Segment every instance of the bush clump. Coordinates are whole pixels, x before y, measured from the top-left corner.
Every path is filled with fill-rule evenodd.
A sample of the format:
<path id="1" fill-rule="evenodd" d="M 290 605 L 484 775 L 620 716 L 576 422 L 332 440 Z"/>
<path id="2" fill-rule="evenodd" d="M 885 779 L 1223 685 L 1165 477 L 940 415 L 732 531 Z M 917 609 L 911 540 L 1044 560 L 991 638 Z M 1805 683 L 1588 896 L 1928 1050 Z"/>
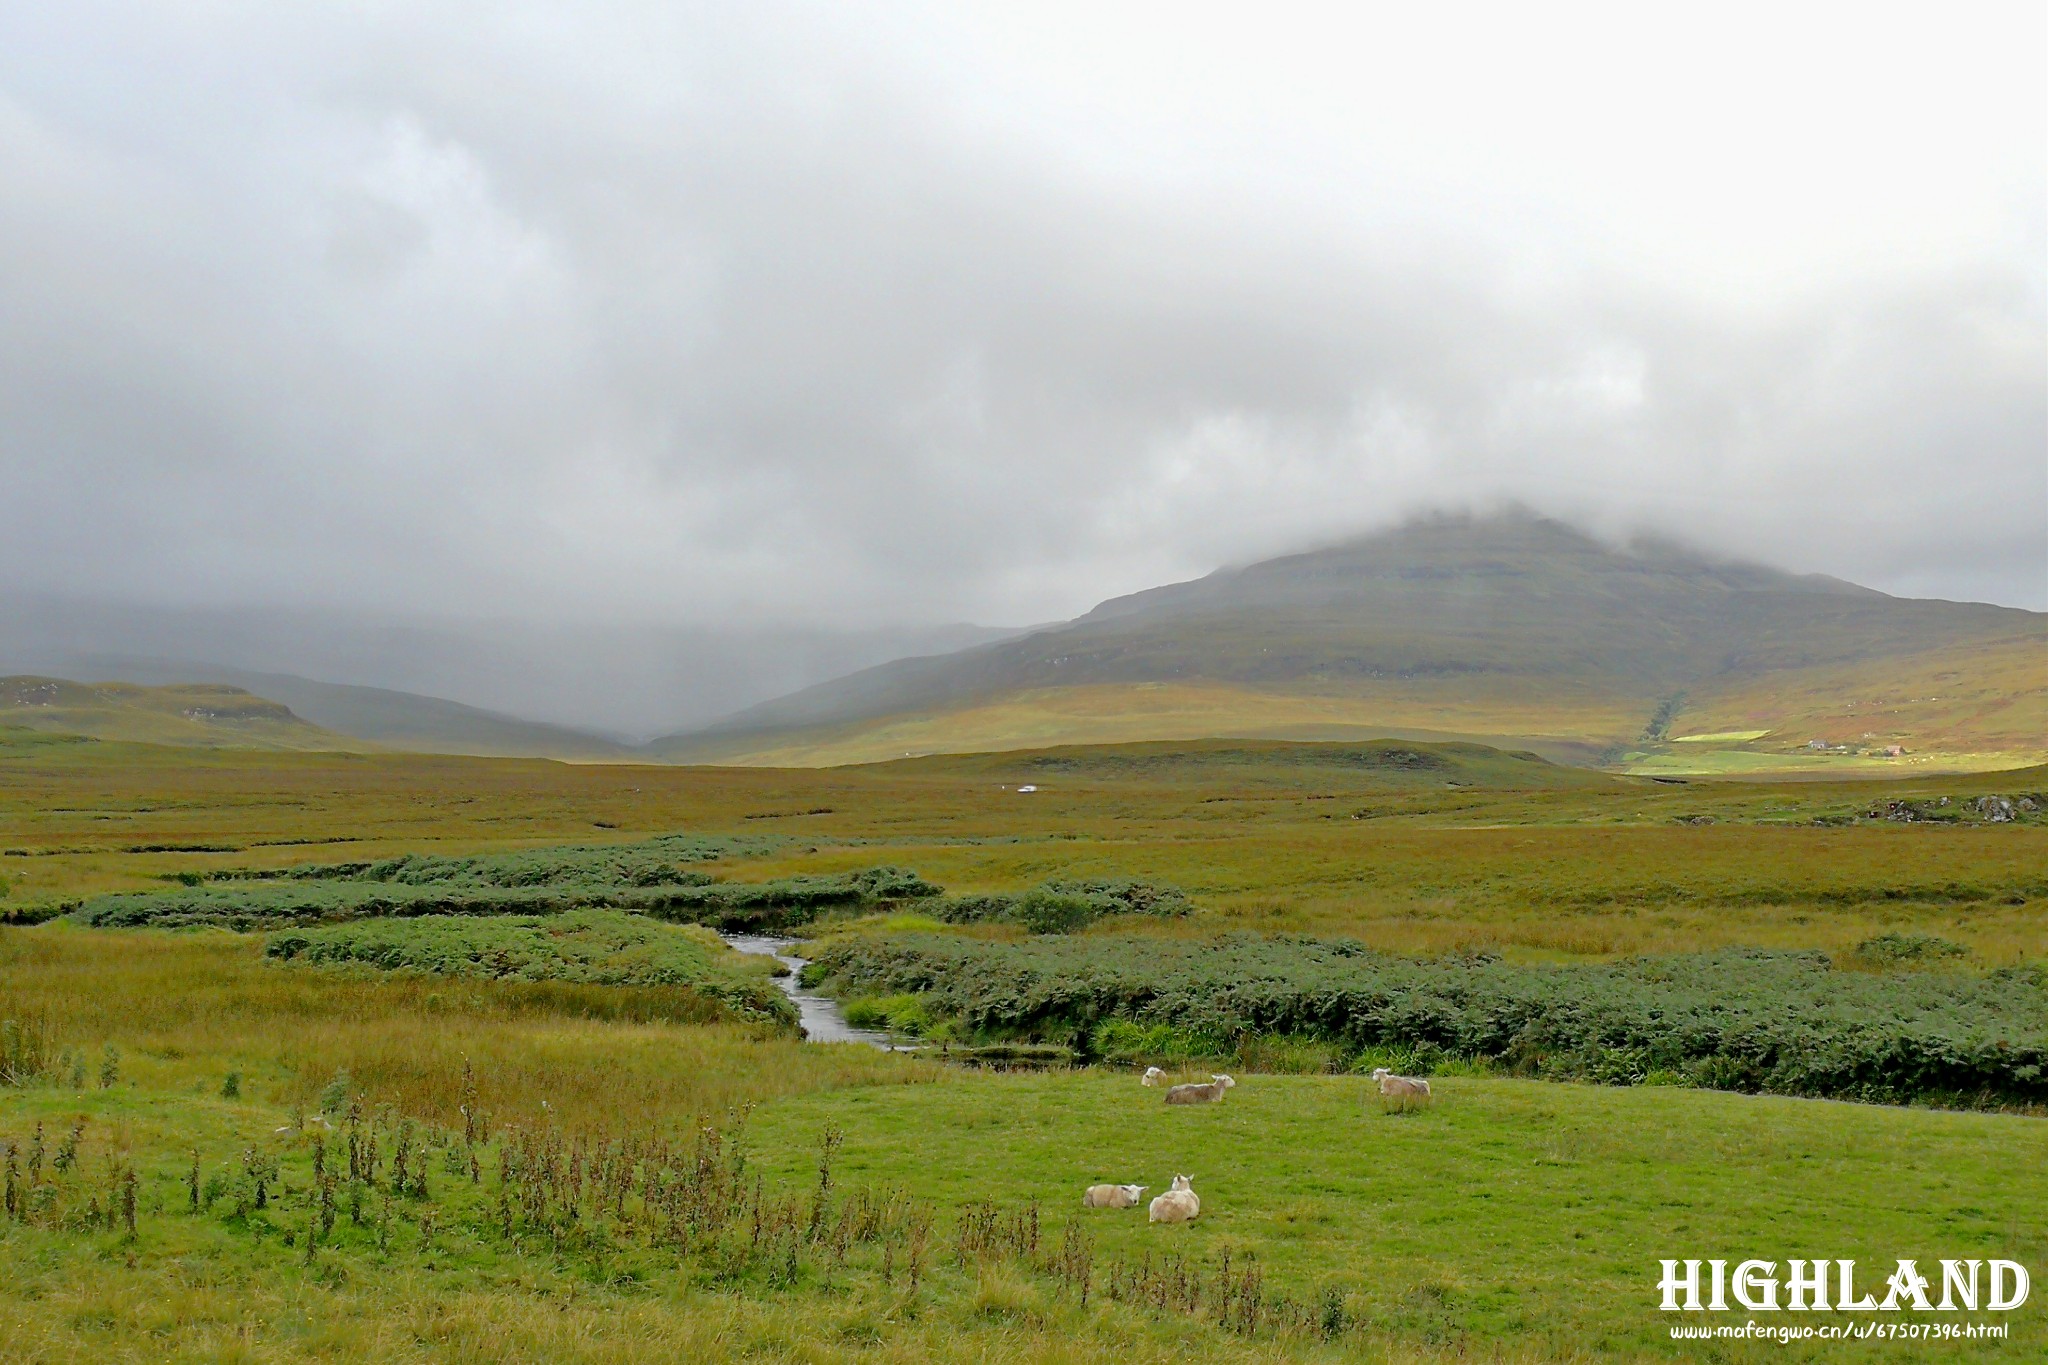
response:
<path id="1" fill-rule="evenodd" d="M 216 926 L 247 932 L 354 920 L 432 916 L 555 915 L 587 908 L 634 911 L 661 919 L 744 931 L 775 931 L 807 924 L 828 908 L 886 906 L 902 900 L 939 896 L 941 888 L 902 868 L 876 867 L 848 874 L 792 877 L 761 883 L 719 883 L 701 873 L 642 866 L 633 874 L 641 879 L 617 882 L 538 880 L 512 885 L 474 876 L 409 875 L 420 870 L 413 859 L 373 865 L 395 875 L 324 878 L 284 876 L 95 896 L 72 912 L 73 919 L 91 926 L 177 928 Z"/>
<path id="2" fill-rule="evenodd" d="M 1208 1052 L 1238 1051 L 1246 1040 L 1280 1038 L 1337 1044 L 1347 1051 L 1386 1047 L 1490 1062 L 1516 1074 L 1622 1083 L 1677 1079 L 1704 1087 L 1881 1101 L 2040 1105 L 2048 1102 L 2048 972 L 2023 968 L 1970 976 L 1948 971 L 1840 972 L 1821 953 L 1736 950 L 1599 964 L 1529 965 L 1492 960 L 1417 960 L 1376 953 L 1352 941 L 1238 936 L 1198 943 L 1150 938 L 994 942 L 942 934 L 847 938 L 821 947 L 806 974 L 845 994 L 918 993 L 931 1013 L 979 1036 L 1066 1039 L 1090 1027 L 1104 1056 L 1139 1056 L 1153 1043 L 1170 1053 L 1199 1038 Z M 1128 1021 L 1134 1033 L 1103 1026 Z"/>
<path id="3" fill-rule="evenodd" d="M 1001 893 L 949 898 L 934 906 L 934 917 L 951 924 L 990 922 L 1016 923 L 1034 934 L 1062 934 L 1074 932 L 1110 915 L 1135 914 L 1178 917 L 1191 913 L 1195 906 L 1185 892 L 1168 885 L 1132 880 L 1095 879 L 1091 880 L 1050 880 L 1020 895 Z"/>
<path id="4" fill-rule="evenodd" d="M 305 865 L 275 870 L 213 873 L 215 881 L 281 880 L 331 882 L 368 882 L 419 886 L 454 885 L 509 888 L 599 885 L 645 887 L 706 884 L 714 879 L 687 865 L 725 858 L 760 856 L 780 842 L 770 837 L 719 837 L 678 833 L 630 844 L 610 845 L 569 845 L 463 857 L 409 855 L 376 861 Z"/>
<path id="5" fill-rule="evenodd" d="M 890 1031 L 921 1037 L 932 1030 L 934 1022 L 923 999 L 911 992 L 881 997 L 866 997 L 846 1002 L 843 1011 L 847 1024 L 856 1029 L 875 1031 Z"/>
<path id="6" fill-rule="evenodd" d="M 1855 957 L 1876 965 L 1918 964 L 1965 957 L 1970 950 L 1964 945 L 1936 935 L 1890 932 L 1861 941 L 1855 949 Z"/>

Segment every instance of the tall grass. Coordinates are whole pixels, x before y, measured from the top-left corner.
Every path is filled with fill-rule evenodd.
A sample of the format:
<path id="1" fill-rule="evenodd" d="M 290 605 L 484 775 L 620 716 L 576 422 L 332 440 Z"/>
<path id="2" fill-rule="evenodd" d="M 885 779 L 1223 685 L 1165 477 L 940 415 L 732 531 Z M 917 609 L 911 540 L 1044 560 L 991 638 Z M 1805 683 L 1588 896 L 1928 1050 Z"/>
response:
<path id="1" fill-rule="evenodd" d="M 285 968 L 263 961 L 261 941 L 220 932 L 171 935 L 51 926 L 0 934 L 0 1019 L 39 1020 L 56 1046 L 97 1053 L 108 1042 L 124 1054 L 123 1077 L 147 1088 L 218 1091 L 228 1072 L 240 1071 L 245 1093 L 281 1107 L 312 1104 L 336 1071 L 344 1070 L 372 1097 L 422 1119 L 454 1124 L 465 1067 L 472 1069 L 484 1106 L 502 1115 L 552 1116 L 566 1128 L 618 1132 L 677 1124 L 756 1101 L 828 1087 L 929 1082 L 939 1070 L 859 1046 L 808 1046 L 764 1028 L 695 1026 L 673 1019 L 674 993 L 655 988 L 390 976 L 371 978 Z"/>
<path id="2" fill-rule="evenodd" d="M 771 960 L 735 953 L 705 927 L 676 925 L 610 910 L 576 910 L 553 916 L 441 916 L 364 920 L 271 935 L 265 949 L 267 957 L 285 961 L 502 981 L 558 982 L 605 986 L 660 987 L 673 997 L 674 1020 L 693 1023 L 738 1022 L 796 1027 L 798 1012 L 785 994 L 766 979 Z"/>

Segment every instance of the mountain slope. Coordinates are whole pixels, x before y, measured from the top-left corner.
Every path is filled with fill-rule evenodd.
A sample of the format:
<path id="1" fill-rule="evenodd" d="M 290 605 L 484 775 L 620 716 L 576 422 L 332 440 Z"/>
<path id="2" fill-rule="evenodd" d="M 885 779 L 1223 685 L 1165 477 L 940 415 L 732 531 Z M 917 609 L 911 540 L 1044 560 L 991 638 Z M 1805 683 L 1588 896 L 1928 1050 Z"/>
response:
<path id="1" fill-rule="evenodd" d="M 500 717 L 514 717 L 625 742 L 709 724 L 746 706 L 889 660 L 953 651 L 1018 632 L 970 625 L 813 627 L 762 623 L 681 625 L 650 622 L 446 618 L 306 607 L 200 606 L 114 601 L 33 593 L 0 582 L 0 673 L 125 680 L 154 684 L 202 679 L 237 682 L 237 675 L 321 680 L 456 702 Z M 132 664 L 156 669 L 146 677 L 126 671 Z"/>
<path id="2" fill-rule="evenodd" d="M 1802 674 L 1883 673 L 1887 661 L 1999 649 L 2048 673 L 2048 616 L 1993 606 L 1899 599 L 1837 580 L 1719 561 L 1667 543 L 1614 548 L 1557 522 L 1515 514 L 1484 519 L 1440 518 L 1309 554 L 1289 556 L 1113 600 L 1065 625 L 943 657 L 899 661 L 755 707 L 706 732 L 656 742 L 655 752 L 701 761 L 848 762 L 926 751 L 1215 735 L 1332 738 L 1378 732 L 1505 741 L 1581 760 L 1668 728 L 1690 705 L 1772 689 Z M 1951 738 L 1968 742 L 1966 721 Z"/>
<path id="3" fill-rule="evenodd" d="M 236 687 L 208 684 L 147 687 L 124 683 L 85 684 L 28 674 L 0 678 L 0 726 L 113 740 L 182 746 L 307 750 L 363 750 L 373 747 L 309 723 L 284 706 Z"/>
<path id="4" fill-rule="evenodd" d="M 382 748 L 482 756 L 525 756 L 580 760 L 613 760 L 634 757 L 635 751 L 624 745 L 571 728 L 529 721 L 440 698 L 381 688 L 329 683 L 290 675 L 203 664 L 111 657 L 94 660 L 94 673 L 149 685 L 179 685 L 195 679 L 242 689 L 283 704 L 302 718 L 337 734 Z"/>

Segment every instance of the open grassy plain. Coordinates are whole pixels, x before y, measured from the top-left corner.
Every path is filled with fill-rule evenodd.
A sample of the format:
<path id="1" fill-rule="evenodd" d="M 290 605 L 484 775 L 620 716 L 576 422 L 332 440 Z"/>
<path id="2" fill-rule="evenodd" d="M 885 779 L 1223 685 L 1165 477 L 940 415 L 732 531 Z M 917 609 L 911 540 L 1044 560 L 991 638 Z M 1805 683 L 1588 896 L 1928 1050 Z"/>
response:
<path id="1" fill-rule="evenodd" d="M 1798 1100 L 1665 1085 L 1610 1087 L 1526 1080 L 1445 1057 L 1431 1110 L 1384 1114 L 1359 1074 L 1310 1074 L 1280 1038 L 1219 1106 L 1169 1109 L 1122 1068 L 1002 1075 L 858 1047 L 803 1045 L 778 1023 L 703 1023 L 660 984 L 538 978 L 524 932 L 518 974 L 433 973 L 407 938 L 405 970 L 266 958 L 264 933 L 87 928 L 64 920 L 0 926 L 0 1019 L 15 1020 L 0 1116 L 17 1211 L 0 1222 L 0 1360 L 357 1358 L 387 1360 L 1466 1360 L 2042 1358 L 2048 1337 L 2041 1293 L 2018 1313 L 1939 1316 L 2007 1325 L 2002 1341 L 1672 1342 L 1654 1288 L 1662 1257 L 1855 1257 L 1860 1267 L 1955 1256 L 2048 1263 L 2048 1141 L 2038 1116 Z M 815 771 L 570 766 L 536 761 L 171 749 L 13 733 L 0 742 L 0 910 L 27 922 L 105 892 L 188 891 L 219 873 L 642 841 L 679 832 L 725 841 L 694 867 L 736 883 L 905 867 L 959 895 L 1018 893 L 1050 880 L 1139 879 L 1185 889 L 1192 914 L 1120 917 L 1070 939 L 1122 953 L 1233 934 L 1313 934 L 1405 954 L 1490 953 L 1537 968 L 1718 947 L 1821 948 L 1855 971 L 1857 944 L 1944 940 L 1939 970 L 1979 975 L 2048 958 L 2048 826 L 2017 802 L 2048 787 L 2042 770 L 1884 782 L 1670 783 L 1564 769 L 1474 746 L 1196 743 L 969 756 Z M 1164 1184 L 1191 1172 L 1205 1210 L 1187 1227 L 1148 1227 L 1142 1211 L 1080 1211 L 1079 1188 L 1096 1180 Z M 853 906 L 818 930 L 887 938 L 941 927 L 914 899 L 893 910 Z M 950 929 L 993 946 L 1028 940 L 1016 924 Z M 2017 820 L 1992 822 L 1977 802 L 2013 798 Z"/>

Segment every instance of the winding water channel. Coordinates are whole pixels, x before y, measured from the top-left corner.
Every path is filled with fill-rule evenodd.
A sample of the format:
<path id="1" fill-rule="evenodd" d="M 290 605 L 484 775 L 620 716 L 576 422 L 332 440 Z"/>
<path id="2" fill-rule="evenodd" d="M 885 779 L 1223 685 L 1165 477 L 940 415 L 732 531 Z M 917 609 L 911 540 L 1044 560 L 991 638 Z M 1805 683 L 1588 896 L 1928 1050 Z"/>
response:
<path id="1" fill-rule="evenodd" d="M 721 934 L 725 942 L 742 953 L 771 956 L 788 968 L 788 975 L 776 978 L 780 987 L 798 1008 L 806 1040 L 812 1042 L 860 1042 L 886 1050 L 893 1050 L 890 1038 L 883 1033 L 853 1028 L 848 1024 L 838 1003 L 828 997 L 807 992 L 800 985 L 800 972 L 806 961 L 787 951 L 795 946 L 795 940 L 757 935 Z"/>

